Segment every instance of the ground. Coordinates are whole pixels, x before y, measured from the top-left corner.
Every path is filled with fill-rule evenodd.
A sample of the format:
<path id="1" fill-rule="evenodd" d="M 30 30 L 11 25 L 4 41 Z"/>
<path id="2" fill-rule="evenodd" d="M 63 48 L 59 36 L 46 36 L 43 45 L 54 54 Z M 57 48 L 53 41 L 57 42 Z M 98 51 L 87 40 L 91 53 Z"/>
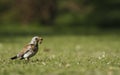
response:
<path id="1" fill-rule="evenodd" d="M 39 52 L 35 55 L 37 56 L 32 57 L 29 62 L 27 62 L 23 60 L 10 60 L 10 56 L 11 57 L 17 54 L 23 47 L 26 44 L 31 40 L 32 36 L 26 36 L 6 37 L 2 37 L 0 41 L 0 75 L 120 75 L 120 40 L 119 35 L 109 34 L 107 35 L 51 35 L 53 36 L 47 35 L 49 36 L 44 35 L 43 37 L 44 39 L 42 45 L 39 46 Z"/>

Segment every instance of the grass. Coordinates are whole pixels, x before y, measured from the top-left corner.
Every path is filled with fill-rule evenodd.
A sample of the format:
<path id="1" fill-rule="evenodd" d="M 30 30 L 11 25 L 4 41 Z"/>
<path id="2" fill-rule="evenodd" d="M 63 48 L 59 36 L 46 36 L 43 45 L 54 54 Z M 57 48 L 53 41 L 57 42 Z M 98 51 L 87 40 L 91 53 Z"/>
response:
<path id="1" fill-rule="evenodd" d="M 12 55 L 13 56 L 21 50 L 23 46 L 31 40 L 32 36 L 12 37 L 8 38 L 10 37 L 1 38 L 0 47 L 0 75 L 120 75 L 120 40 L 119 35 L 112 35 L 108 34 L 110 35 L 68 35 L 45 36 L 46 35 L 43 36 L 44 40 L 42 45 L 40 47 L 39 51 L 36 56 L 32 57 L 30 61 L 28 62 L 23 61 L 25 60 L 15 60 L 13 61 L 9 59 Z"/>

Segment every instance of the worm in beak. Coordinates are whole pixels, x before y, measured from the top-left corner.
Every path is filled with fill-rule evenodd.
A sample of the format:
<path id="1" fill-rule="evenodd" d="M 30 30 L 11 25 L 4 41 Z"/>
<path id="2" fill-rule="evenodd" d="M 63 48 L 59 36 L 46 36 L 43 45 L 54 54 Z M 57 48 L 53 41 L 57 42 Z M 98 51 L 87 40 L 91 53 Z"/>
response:
<path id="1" fill-rule="evenodd" d="M 43 40 L 40 36 L 39 40 L 39 44 L 41 44 Z"/>

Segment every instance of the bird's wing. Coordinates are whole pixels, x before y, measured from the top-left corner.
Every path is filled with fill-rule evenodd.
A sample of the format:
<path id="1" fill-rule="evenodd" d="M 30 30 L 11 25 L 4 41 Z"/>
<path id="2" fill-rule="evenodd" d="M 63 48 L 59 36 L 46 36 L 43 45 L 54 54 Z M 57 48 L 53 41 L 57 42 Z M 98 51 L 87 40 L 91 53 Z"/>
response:
<path id="1" fill-rule="evenodd" d="M 20 54 L 19 52 L 17 56 L 19 57 L 23 57 L 24 54 L 28 52 L 32 49 L 32 46 L 31 45 L 27 45 L 21 50 Z"/>
<path id="2" fill-rule="evenodd" d="M 35 45 L 34 44 L 30 44 L 30 49 L 24 53 L 23 58 L 25 58 L 33 56 L 35 54 L 34 49 L 35 49 Z"/>

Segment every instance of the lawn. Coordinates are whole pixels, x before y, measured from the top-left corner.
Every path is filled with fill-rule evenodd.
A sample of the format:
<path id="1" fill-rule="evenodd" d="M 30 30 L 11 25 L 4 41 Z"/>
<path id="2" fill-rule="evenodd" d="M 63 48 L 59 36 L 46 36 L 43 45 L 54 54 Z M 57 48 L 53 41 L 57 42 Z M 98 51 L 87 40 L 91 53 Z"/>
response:
<path id="1" fill-rule="evenodd" d="M 119 35 L 109 34 L 107 35 L 51 35 L 53 36 L 47 35 L 49 36 L 43 35 L 43 39 L 44 38 L 42 45 L 39 46 L 39 51 L 36 56 L 32 57 L 29 62 L 27 62 L 23 60 L 12 60 L 8 59 L 18 53 L 23 47 L 23 46 L 31 40 L 32 36 L 26 36 L 6 37 L 2 37 L 0 41 L 0 75 L 120 75 L 120 40 Z"/>

